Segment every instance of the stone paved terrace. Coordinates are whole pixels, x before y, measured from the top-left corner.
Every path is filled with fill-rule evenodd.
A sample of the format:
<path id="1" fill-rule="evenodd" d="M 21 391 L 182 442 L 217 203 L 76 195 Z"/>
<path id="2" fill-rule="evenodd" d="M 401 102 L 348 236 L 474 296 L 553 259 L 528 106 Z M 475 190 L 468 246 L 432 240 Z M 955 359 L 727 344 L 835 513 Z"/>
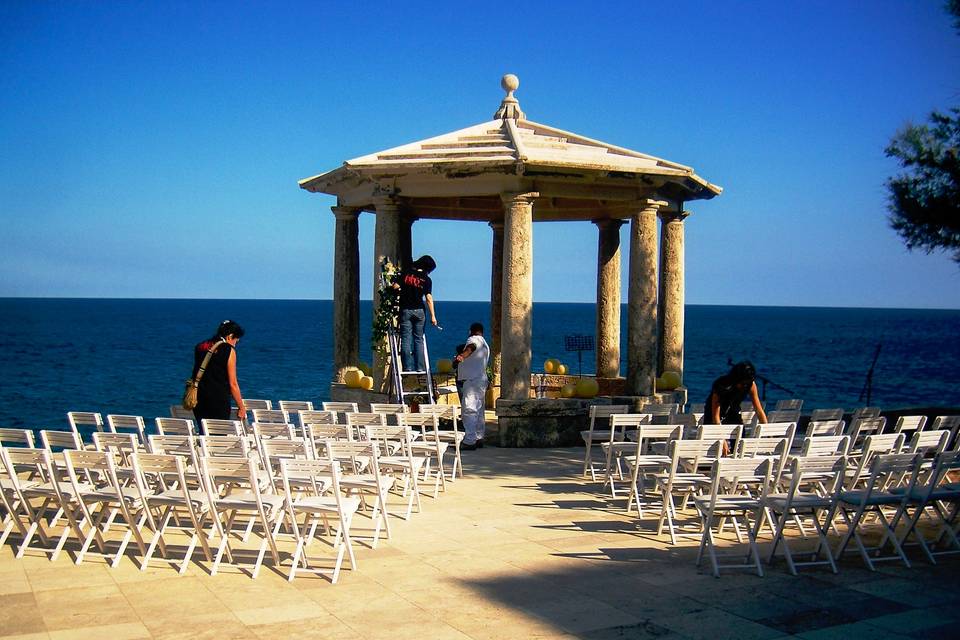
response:
<path id="1" fill-rule="evenodd" d="M 438 499 L 424 498 L 424 511 L 407 523 L 395 521 L 394 537 L 375 550 L 360 548 L 358 571 L 344 571 L 337 586 L 307 574 L 290 585 L 283 576 L 266 567 L 256 581 L 231 568 L 211 578 L 202 564 L 194 564 L 183 578 L 162 562 L 142 574 L 130 558 L 113 571 L 97 556 L 76 567 L 65 554 L 54 564 L 37 551 L 15 561 L 9 544 L 0 551 L 0 636 L 24 638 L 336 638 L 342 640 L 365 638 L 493 639 L 498 638 L 774 638 L 795 635 L 806 638 L 855 638 L 955 637 L 960 623 L 960 577 L 957 560 L 945 559 L 934 568 L 918 558 L 913 570 L 887 563 L 876 574 L 865 570 L 856 553 L 847 556 L 837 576 L 818 566 L 791 577 L 781 560 L 762 578 L 746 573 L 727 573 L 717 580 L 695 568 L 696 542 L 689 541 L 676 548 L 650 534 L 651 519 L 639 524 L 622 514 L 622 501 L 614 505 L 595 486 L 577 479 L 583 449 L 486 449 L 464 453 L 467 474 Z"/>

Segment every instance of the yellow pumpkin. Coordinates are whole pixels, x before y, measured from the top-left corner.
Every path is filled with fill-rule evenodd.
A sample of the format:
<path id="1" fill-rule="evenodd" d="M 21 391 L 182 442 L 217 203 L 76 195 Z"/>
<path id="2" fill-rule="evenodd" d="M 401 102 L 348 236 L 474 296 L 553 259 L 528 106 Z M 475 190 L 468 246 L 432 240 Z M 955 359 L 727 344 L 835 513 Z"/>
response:
<path id="1" fill-rule="evenodd" d="M 666 390 L 672 390 L 682 385 L 682 382 L 680 374 L 674 371 L 665 371 L 656 381 L 656 385 L 657 389 Z"/>
<path id="2" fill-rule="evenodd" d="M 372 390 L 374 383 L 374 379 L 370 376 L 363 376 L 360 380 L 359 384 L 360 388 L 367 390 Z"/>
<path id="3" fill-rule="evenodd" d="M 556 360 L 551 358 L 552 359 L 547 359 L 544 363 L 543 367 L 546 374 L 553 374 L 555 371 L 557 363 L 558 364 Z"/>
<path id="4" fill-rule="evenodd" d="M 570 383 L 563 386 L 560 391 L 560 396 L 563 398 L 571 398 L 575 396 L 577 392 L 577 385 L 574 383 Z"/>
<path id="5" fill-rule="evenodd" d="M 556 367 L 556 371 L 557 375 L 566 375 L 568 371 L 568 369 L 567 365 L 561 363 Z"/>
<path id="6" fill-rule="evenodd" d="M 344 373 L 344 382 L 348 387 L 353 388 L 359 387 L 361 379 L 363 375 L 359 368 L 353 367 L 348 367 Z"/>
<path id="7" fill-rule="evenodd" d="M 449 373 L 453 371 L 452 362 L 450 359 L 439 359 L 436 364 L 438 373 Z"/>
<path id="8" fill-rule="evenodd" d="M 596 396 L 599 391 L 599 385 L 595 378 L 581 378 L 576 385 L 576 393 L 579 398 L 592 398 Z"/>

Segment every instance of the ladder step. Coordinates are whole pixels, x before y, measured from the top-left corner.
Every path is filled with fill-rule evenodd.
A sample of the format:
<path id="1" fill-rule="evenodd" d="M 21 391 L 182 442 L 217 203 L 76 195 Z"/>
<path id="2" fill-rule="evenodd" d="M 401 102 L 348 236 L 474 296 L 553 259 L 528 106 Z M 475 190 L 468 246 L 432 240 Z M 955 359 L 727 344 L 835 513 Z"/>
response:
<path id="1" fill-rule="evenodd" d="M 400 375 L 404 376 L 415 375 L 426 375 L 428 371 L 402 371 L 401 370 Z"/>

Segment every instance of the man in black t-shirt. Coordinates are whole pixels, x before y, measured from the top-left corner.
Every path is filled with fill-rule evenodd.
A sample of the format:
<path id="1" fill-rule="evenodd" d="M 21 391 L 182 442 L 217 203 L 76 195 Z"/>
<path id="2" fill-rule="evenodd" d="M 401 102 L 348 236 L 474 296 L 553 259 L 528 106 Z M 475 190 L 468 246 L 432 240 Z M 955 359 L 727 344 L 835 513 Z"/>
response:
<path id="1" fill-rule="evenodd" d="M 432 282 L 428 274 L 436 268 L 436 263 L 430 255 L 424 255 L 412 263 L 409 267 L 401 272 L 398 285 L 399 290 L 401 353 L 402 366 L 405 371 L 425 371 L 423 344 L 425 317 L 424 305 L 429 312 L 431 322 L 435 327 L 437 323 L 432 294 Z"/>

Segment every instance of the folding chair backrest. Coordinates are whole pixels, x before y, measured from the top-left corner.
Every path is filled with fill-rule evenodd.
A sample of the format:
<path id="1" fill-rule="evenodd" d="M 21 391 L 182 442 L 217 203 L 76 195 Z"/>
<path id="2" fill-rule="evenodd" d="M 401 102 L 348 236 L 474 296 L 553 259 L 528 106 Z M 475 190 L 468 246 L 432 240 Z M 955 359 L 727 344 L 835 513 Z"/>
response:
<path id="1" fill-rule="evenodd" d="M 824 436 L 837 436 L 842 435 L 844 431 L 845 423 L 842 419 L 826 419 L 816 421 L 812 420 L 806 425 L 805 437 L 810 438 Z"/>
<path id="2" fill-rule="evenodd" d="M 760 477 L 764 478 L 763 484 L 765 488 L 770 482 L 772 466 L 772 460 L 768 458 L 728 458 L 718 457 L 713 462 L 711 472 L 712 482 L 712 492 L 715 496 L 727 484 L 720 481 L 734 482 L 738 479 Z"/>
<path id="3" fill-rule="evenodd" d="M 810 421 L 812 422 L 829 421 L 842 420 L 844 416 L 844 408 L 827 408 L 825 409 L 816 409 L 811 412 Z"/>
<path id="4" fill-rule="evenodd" d="M 204 482 L 212 511 L 216 513 L 216 504 L 220 498 L 218 487 L 222 485 L 242 485 L 244 489 L 250 492 L 250 496 L 254 497 L 259 509 L 263 511 L 262 500 L 260 486 L 257 480 L 258 465 L 252 458 L 227 456 L 201 456 L 200 461 Z"/>
<path id="5" fill-rule="evenodd" d="M 880 417 L 880 407 L 862 407 L 854 410 L 851 419 L 851 424 L 861 418 Z"/>
<path id="6" fill-rule="evenodd" d="M 73 411 L 67 413 L 68 422 L 72 430 L 80 435 L 82 439 L 85 434 L 91 434 L 98 431 L 104 431 L 104 426 L 102 417 L 100 413 L 88 412 L 79 412 Z"/>
<path id="7" fill-rule="evenodd" d="M 115 486 L 119 486 L 116 476 L 116 468 L 114 456 L 108 451 L 64 450 L 64 458 L 68 474 L 78 490 L 83 481 L 92 477 L 97 479 L 98 484 L 102 482 Z M 77 472 L 84 472 L 82 481 Z"/>
<path id="8" fill-rule="evenodd" d="M 620 439 L 625 440 L 627 431 L 634 431 L 642 425 L 652 424 L 653 415 L 648 413 L 625 413 L 623 414 L 612 414 L 609 418 L 610 421 L 611 441 Z M 620 435 L 619 439 L 617 436 L 618 432 Z"/>
<path id="9" fill-rule="evenodd" d="M 0 493 L 6 494 L 7 490 L 14 489 L 18 494 L 18 499 L 22 502 L 26 499 L 22 494 L 22 479 L 21 474 L 27 472 L 38 481 L 50 481 L 52 466 L 50 452 L 46 449 L 19 447 L 12 448 L 0 447 L 0 458 L 3 462 L 0 475 L 5 477 L 4 486 Z M 6 516 L 14 511 L 8 508 Z"/>
<path id="10" fill-rule="evenodd" d="M 83 444 L 79 434 L 73 431 L 51 430 L 42 430 L 40 434 L 43 447 L 52 453 L 66 449 L 79 449 L 83 448 Z"/>
<path id="11" fill-rule="evenodd" d="M 931 458 L 945 451 L 949 442 L 950 436 L 950 432 L 946 430 L 939 430 L 919 431 L 914 432 L 909 442 L 904 449 L 904 453 L 919 453 L 925 458 Z"/>
<path id="12" fill-rule="evenodd" d="M 132 433 L 136 435 L 141 444 L 146 444 L 146 429 L 143 417 L 132 415 L 123 415 L 111 414 L 107 416 L 107 424 L 108 430 L 114 433 Z"/>
<path id="13" fill-rule="evenodd" d="M 796 422 L 775 422 L 771 421 L 764 424 L 759 424 L 754 427 L 753 434 L 753 438 L 786 438 L 788 441 L 788 450 L 792 447 L 796 431 Z"/>
<path id="14" fill-rule="evenodd" d="M 679 403 L 649 403 L 644 405 L 641 410 L 641 413 L 648 414 L 652 416 L 671 416 L 676 415 L 679 411 Z"/>
<path id="15" fill-rule="evenodd" d="M 294 438 L 296 435 L 294 425 L 290 423 L 282 423 L 252 422 L 251 428 L 257 441 L 274 438 Z"/>
<path id="16" fill-rule="evenodd" d="M 163 435 L 180 435 L 184 436 L 197 434 L 195 425 L 192 419 L 156 417 L 155 422 L 158 434 Z"/>
<path id="17" fill-rule="evenodd" d="M 795 423 L 799 422 L 801 413 L 800 409 L 791 409 L 789 410 L 776 410 L 772 411 L 767 415 L 768 423 Z"/>
<path id="18" fill-rule="evenodd" d="M 420 405 L 419 410 L 420 413 L 430 413 L 436 415 L 441 419 L 447 419 L 453 421 L 453 427 L 455 430 L 459 416 L 460 405 L 426 404 L 428 405 Z"/>
<path id="19" fill-rule="evenodd" d="M 789 439 L 784 437 L 779 438 L 771 437 L 764 438 L 744 438 L 739 441 L 737 449 L 735 453 L 735 457 L 775 457 L 780 458 L 785 456 L 789 451 Z"/>
<path id="20" fill-rule="evenodd" d="M 170 405 L 169 409 L 170 417 L 183 419 L 187 419 L 194 420 L 195 416 L 192 410 L 186 409 L 179 405 Z"/>
<path id="21" fill-rule="evenodd" d="M 842 455 L 803 456 L 793 457 L 787 468 L 787 475 L 790 479 L 790 487 L 788 491 L 788 500 L 796 496 L 800 489 L 810 484 L 810 478 L 814 478 L 818 485 L 823 487 L 825 495 L 832 497 L 842 485 L 845 473 L 847 461 L 846 457 Z M 789 510 L 789 501 L 785 509 Z"/>
<path id="22" fill-rule="evenodd" d="M 337 417 L 337 413 L 332 411 L 318 410 L 311 411 L 302 411 L 298 412 L 298 418 L 301 430 L 310 424 L 323 425 L 333 425 L 338 423 Z"/>
<path id="23" fill-rule="evenodd" d="M 119 433 L 97 432 L 93 434 L 95 448 L 99 452 L 111 453 L 115 460 L 123 464 L 129 464 L 129 456 L 141 449 L 137 436 L 132 433 Z"/>
<path id="24" fill-rule="evenodd" d="M 346 423 L 350 428 L 354 430 L 353 438 L 357 439 L 361 437 L 363 427 L 368 426 L 387 426 L 386 416 L 382 414 L 367 412 L 350 412 L 345 414 L 346 418 Z"/>
<path id="25" fill-rule="evenodd" d="M 956 437 L 958 430 L 960 430 L 960 415 L 946 415 L 944 416 L 937 416 L 933 423 L 932 429 L 937 430 L 950 430 L 951 436 L 947 448 L 956 447 L 957 440 Z"/>
<path id="26" fill-rule="evenodd" d="M 200 436 L 199 438 L 201 455 L 205 457 L 216 457 L 247 458 L 250 453 L 250 447 L 249 442 L 245 437 L 239 436 Z"/>
<path id="27" fill-rule="evenodd" d="M 240 437 L 244 435 L 244 431 L 241 421 L 237 420 L 209 419 L 203 419 L 201 422 L 201 431 L 204 436 L 235 436 Z"/>
<path id="28" fill-rule="evenodd" d="M 396 455 L 405 456 L 412 456 L 410 445 L 412 439 L 412 435 L 409 427 L 401 426 L 368 425 L 363 428 L 364 438 L 369 441 L 376 442 L 382 451 L 387 452 L 391 451 L 391 443 L 399 444 L 399 449 Z"/>
<path id="29" fill-rule="evenodd" d="M 736 445 L 742 437 L 743 429 L 743 425 L 702 425 L 697 428 L 696 439 L 701 440 L 712 440 L 721 439 L 733 441 L 733 445 L 732 450 L 736 450 Z"/>
<path id="30" fill-rule="evenodd" d="M 342 494 L 340 488 L 341 472 L 339 463 L 328 455 L 321 459 L 316 460 L 284 459 L 280 461 L 280 474 L 285 495 L 289 521 L 296 527 L 298 520 L 293 510 L 296 503 L 297 493 L 302 492 L 307 479 L 313 479 L 313 495 L 320 496 L 328 480 L 331 484 L 331 493 L 335 498 L 338 510 L 342 512 Z M 291 480 L 295 480 L 298 491 L 296 494 L 291 488 Z"/>
<path id="31" fill-rule="evenodd" d="M 397 414 L 393 414 L 397 420 L 397 426 L 403 426 L 410 427 L 412 431 L 417 431 L 421 433 L 424 440 L 432 442 L 438 438 L 439 424 L 439 417 L 433 414 L 415 413 L 401 413 Z"/>
<path id="32" fill-rule="evenodd" d="M 749 409 L 741 410 L 740 414 L 741 416 L 741 421 L 745 429 L 754 425 L 758 422 L 758 417 L 755 410 Z"/>
<path id="33" fill-rule="evenodd" d="M 35 448 L 35 442 L 33 432 L 27 429 L 0 428 L 0 446 L 8 447 L 12 446 L 17 447 Z"/>
<path id="34" fill-rule="evenodd" d="M 866 437 L 877 434 L 882 434 L 886 423 L 886 417 L 868 417 L 864 418 L 855 419 L 852 423 L 850 434 L 851 436 L 851 450 L 858 450 L 863 444 Z"/>
<path id="35" fill-rule="evenodd" d="M 300 460 L 308 460 L 315 459 L 315 453 L 312 447 L 305 438 L 274 438 L 261 441 L 261 453 L 264 466 L 273 482 L 275 491 L 279 493 L 282 488 L 280 478 L 281 464 L 283 460 L 293 459 Z"/>
<path id="36" fill-rule="evenodd" d="M 305 436 L 313 445 L 316 452 L 321 442 L 327 440 L 333 440 L 354 441 L 352 428 L 343 424 L 307 424 L 305 428 Z"/>
<path id="37" fill-rule="evenodd" d="M 722 445 L 722 439 L 718 438 L 706 439 L 688 440 L 678 439 L 670 441 L 668 450 L 669 454 L 673 461 L 674 467 L 679 460 L 691 460 L 694 467 L 698 466 L 700 458 L 711 457 L 718 457 L 720 453 Z"/>
<path id="38" fill-rule="evenodd" d="M 374 413 L 381 413 L 391 415 L 408 412 L 408 407 L 402 403 L 370 403 L 370 411 Z"/>
<path id="39" fill-rule="evenodd" d="M 244 406 L 250 411 L 258 409 L 269 410 L 273 409 L 272 401 L 263 399 L 243 399 Z"/>
<path id="40" fill-rule="evenodd" d="M 182 456 L 169 454 L 141 453 L 134 454 L 131 458 L 131 465 L 134 471 L 135 482 L 141 491 L 141 498 L 145 499 L 151 494 L 154 487 L 168 489 L 175 486 L 185 488 L 189 486 L 186 477 L 187 460 Z"/>
<path id="41" fill-rule="evenodd" d="M 160 455 L 175 455 L 187 458 L 189 463 L 193 463 L 197 456 L 196 442 L 194 437 L 190 436 L 176 435 L 151 435 L 148 437 L 151 454 Z"/>
<path id="42" fill-rule="evenodd" d="M 379 446 L 375 442 L 367 441 L 324 440 L 317 443 L 318 458 L 328 455 L 340 462 L 345 473 L 359 473 L 365 470 L 379 478 L 379 466 L 376 462 L 380 454 Z"/>
<path id="43" fill-rule="evenodd" d="M 904 434 L 874 434 L 866 437 L 860 457 L 860 461 L 855 473 L 850 478 L 852 488 L 858 481 L 866 477 L 875 459 L 879 456 L 900 454 L 903 446 Z M 851 437 L 851 448 L 853 440 Z"/>
<path id="44" fill-rule="evenodd" d="M 290 422 L 290 415 L 286 410 L 280 409 L 252 409 L 253 422 L 285 424 Z"/>
<path id="45" fill-rule="evenodd" d="M 328 411 L 334 411 L 337 415 L 337 420 L 345 422 L 346 420 L 342 414 L 359 412 L 358 404 L 354 402 L 334 402 L 326 401 L 322 403 L 323 410 Z"/>
<path id="46" fill-rule="evenodd" d="M 927 417 L 923 415 L 915 415 L 911 416 L 900 416 L 897 421 L 894 430 L 896 433 L 916 431 L 923 431 L 927 423 Z"/>
<path id="47" fill-rule="evenodd" d="M 301 411 L 314 411 L 314 406 L 312 401 L 281 400 L 279 403 L 279 408 L 287 412 L 292 415 Z"/>
<path id="48" fill-rule="evenodd" d="M 909 477 L 911 486 L 916 480 L 916 472 L 922 459 L 919 454 L 890 453 L 892 454 L 881 454 L 874 456 L 871 462 L 869 475 L 863 495 L 861 504 L 867 503 L 874 492 L 882 490 L 901 484 Z"/>
<path id="49" fill-rule="evenodd" d="M 802 456 L 807 457 L 846 455 L 849 450 L 850 436 L 819 436 L 806 438 L 803 443 Z"/>
<path id="50" fill-rule="evenodd" d="M 782 399 L 777 401 L 774 409 L 775 411 L 790 410 L 795 410 L 799 411 L 802 410 L 804 400 L 800 399 Z"/>
<path id="51" fill-rule="evenodd" d="M 929 501 L 932 492 L 938 488 L 942 483 L 951 483 L 951 477 L 956 475 L 960 470 L 960 451 L 946 451 L 937 455 L 934 462 L 933 468 L 922 487 L 918 483 L 920 503 L 924 504 Z"/>

